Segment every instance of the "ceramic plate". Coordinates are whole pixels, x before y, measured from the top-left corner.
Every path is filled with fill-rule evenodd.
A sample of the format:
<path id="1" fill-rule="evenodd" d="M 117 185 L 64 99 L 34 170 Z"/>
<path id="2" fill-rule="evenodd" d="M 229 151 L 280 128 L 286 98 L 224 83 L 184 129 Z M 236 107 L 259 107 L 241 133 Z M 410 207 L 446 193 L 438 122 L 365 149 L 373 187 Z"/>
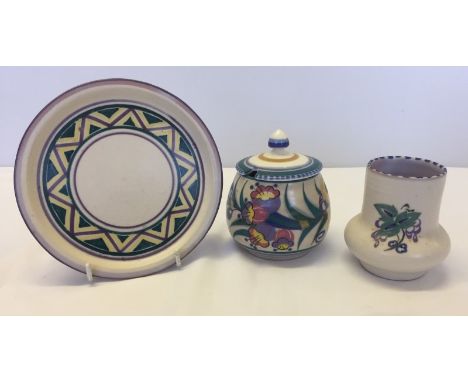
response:
<path id="1" fill-rule="evenodd" d="M 19 147 L 15 168 L 15 190 L 20 211 L 31 232 L 46 250 L 59 260 L 77 270 L 84 272 L 88 263 L 94 275 L 117 278 L 137 277 L 153 273 L 174 264 L 178 255 L 182 259 L 200 242 L 212 224 L 219 206 L 222 188 L 222 168 L 215 142 L 199 117 L 180 99 L 155 86 L 131 80 L 115 79 L 92 82 L 72 89 L 55 99 L 41 111 L 28 128 Z"/>

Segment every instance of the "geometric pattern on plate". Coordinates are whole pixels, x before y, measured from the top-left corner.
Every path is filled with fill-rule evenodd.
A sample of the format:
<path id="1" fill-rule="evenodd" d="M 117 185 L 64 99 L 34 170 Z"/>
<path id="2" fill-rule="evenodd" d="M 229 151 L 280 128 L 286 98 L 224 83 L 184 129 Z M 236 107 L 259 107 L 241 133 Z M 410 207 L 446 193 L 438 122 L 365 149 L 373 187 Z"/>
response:
<path id="1" fill-rule="evenodd" d="M 92 254 L 116 259 L 142 257 L 153 253 L 174 240 L 189 221 L 200 197 L 200 168 L 196 156 L 196 150 L 182 130 L 159 114 L 142 106 L 118 103 L 99 106 L 75 116 L 60 127 L 43 155 L 41 180 L 44 200 L 49 214 L 65 235 L 73 244 L 78 244 Z M 169 211 L 149 228 L 134 232 L 115 231 L 105 228 L 87 218 L 80 209 L 74 199 L 70 187 L 70 169 L 75 154 L 86 141 L 99 134 L 113 128 L 135 130 L 146 134 L 165 146 L 170 153 L 177 169 L 177 194 Z"/>

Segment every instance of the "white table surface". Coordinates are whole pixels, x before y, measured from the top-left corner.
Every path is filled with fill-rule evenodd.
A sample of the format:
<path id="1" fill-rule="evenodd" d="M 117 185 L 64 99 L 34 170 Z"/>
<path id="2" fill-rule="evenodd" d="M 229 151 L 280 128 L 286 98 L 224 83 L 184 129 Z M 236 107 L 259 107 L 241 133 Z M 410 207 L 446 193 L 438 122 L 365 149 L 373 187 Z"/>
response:
<path id="1" fill-rule="evenodd" d="M 161 273 L 142 278 L 118 281 L 99 279 L 92 284 L 88 283 L 85 275 L 71 269 L 55 260 L 34 239 L 24 224 L 16 206 L 13 188 L 13 168 L 0 168 L 0 314 L 7 315 L 259 315 L 468 315 L 468 169 L 450 167 L 441 212 L 441 222 L 450 234 L 452 241 L 452 250 L 445 262 L 418 280 L 406 282 L 389 281 L 368 274 L 350 254 L 343 239 L 343 230 L 348 220 L 361 210 L 365 168 L 327 168 L 322 171 L 330 193 L 332 211 L 330 230 L 324 242 L 305 257 L 287 262 L 270 262 L 254 258 L 237 248 L 229 235 L 225 221 L 225 198 L 235 173 L 233 169 L 224 169 L 224 195 L 218 215 L 210 231 L 200 245 L 184 259 L 182 269 L 173 267 Z"/>

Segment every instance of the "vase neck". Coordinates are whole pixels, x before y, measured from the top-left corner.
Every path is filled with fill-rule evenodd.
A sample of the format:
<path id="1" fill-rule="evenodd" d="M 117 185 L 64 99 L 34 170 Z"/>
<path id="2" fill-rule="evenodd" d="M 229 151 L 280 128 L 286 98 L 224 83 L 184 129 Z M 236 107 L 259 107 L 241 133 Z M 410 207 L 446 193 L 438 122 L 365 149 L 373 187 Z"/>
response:
<path id="1" fill-rule="evenodd" d="M 364 198 L 362 210 L 362 214 L 363 218 L 374 226 L 380 218 L 382 220 L 382 214 L 389 219 L 406 211 L 410 213 L 413 217 L 417 215 L 421 220 L 422 228 L 422 234 L 430 232 L 439 227 L 439 215 L 440 207 L 446 176 L 428 179 L 412 179 L 390 176 L 378 173 L 367 168 Z M 399 216 L 410 216 L 408 214 Z"/>

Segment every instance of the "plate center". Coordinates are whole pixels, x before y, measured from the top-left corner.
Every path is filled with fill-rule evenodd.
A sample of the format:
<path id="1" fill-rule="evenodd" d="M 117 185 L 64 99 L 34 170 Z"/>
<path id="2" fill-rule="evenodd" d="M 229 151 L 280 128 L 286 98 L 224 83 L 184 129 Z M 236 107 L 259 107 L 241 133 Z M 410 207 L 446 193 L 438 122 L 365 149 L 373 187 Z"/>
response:
<path id="1" fill-rule="evenodd" d="M 70 176 L 71 193 L 76 203 L 85 216 L 97 225 L 110 230 L 125 232 L 135 231 L 146 228 L 154 224 L 169 210 L 176 195 L 177 179 L 173 161 L 166 147 L 157 140 L 143 133 L 122 128 L 109 131 L 100 134 L 90 139 L 79 149 L 71 167 Z"/>

